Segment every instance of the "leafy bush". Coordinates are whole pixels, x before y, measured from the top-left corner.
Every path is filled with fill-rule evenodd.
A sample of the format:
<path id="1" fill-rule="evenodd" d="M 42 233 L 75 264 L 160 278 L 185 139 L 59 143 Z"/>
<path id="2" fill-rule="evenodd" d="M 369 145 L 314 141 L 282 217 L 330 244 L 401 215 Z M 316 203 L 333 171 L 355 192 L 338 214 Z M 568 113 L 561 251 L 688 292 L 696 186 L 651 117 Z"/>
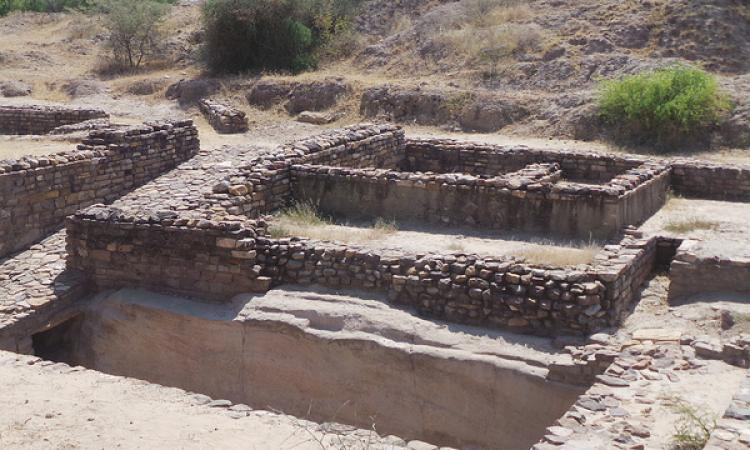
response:
<path id="1" fill-rule="evenodd" d="M 712 126 L 716 125 L 730 108 L 729 100 L 720 90 L 714 77 L 701 69 L 679 66 L 628 76 L 619 80 L 604 82 L 599 104 L 602 115 L 606 122 L 614 126 L 621 138 L 635 144 L 652 144 L 658 147 L 684 144 L 705 136 Z"/>
<path id="2" fill-rule="evenodd" d="M 5 15 L 12 11 L 24 11 L 47 12 L 59 12 L 69 8 L 76 9 L 84 9 L 91 6 L 91 0 L 0 0 L 0 16 Z"/>
<path id="3" fill-rule="evenodd" d="M 109 43 L 114 59 L 115 66 L 123 68 L 138 69 L 147 56 L 153 54 L 160 36 L 159 26 L 168 9 L 165 3 L 152 0 L 104 0 L 98 3 L 103 13 L 103 23 L 109 34 Z"/>
<path id="4" fill-rule="evenodd" d="M 251 70 L 286 70 L 297 72 L 311 68 L 316 65 L 320 49 L 324 47 L 329 55 L 339 55 L 349 52 L 351 47 L 340 36 L 352 35 L 351 18 L 360 0 L 208 0 L 204 6 L 203 14 L 206 33 L 205 55 L 210 68 L 218 72 L 239 72 Z"/>

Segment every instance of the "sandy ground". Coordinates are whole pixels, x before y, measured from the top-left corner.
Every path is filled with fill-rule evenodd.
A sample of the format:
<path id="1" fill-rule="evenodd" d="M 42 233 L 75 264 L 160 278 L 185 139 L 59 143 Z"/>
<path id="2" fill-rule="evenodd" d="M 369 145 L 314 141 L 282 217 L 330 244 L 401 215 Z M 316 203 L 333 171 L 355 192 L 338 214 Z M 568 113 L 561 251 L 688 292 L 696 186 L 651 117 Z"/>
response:
<path id="1" fill-rule="evenodd" d="M 0 448 L 7 449 L 98 449 L 124 448 L 129 449 L 172 448 L 195 449 L 218 448 L 277 449 L 320 450 L 326 448 L 397 448 L 389 445 L 368 447 L 332 433 L 323 433 L 317 425 L 288 416 L 262 411 L 243 413 L 201 405 L 206 400 L 178 389 L 159 386 L 132 379 L 112 376 L 89 370 L 44 362 L 28 365 L 34 359 L 0 351 L 0 379 L 3 383 L 2 403 L 7 406 L 0 409 Z M 359 431 L 366 441 L 369 432 Z"/>
<path id="2" fill-rule="evenodd" d="M 77 143 L 71 142 L 67 139 L 42 136 L 14 136 L 0 135 L 0 159 L 11 158 L 17 158 L 23 156 L 33 155 L 37 156 L 44 155 L 48 155 L 64 151 L 74 150 Z"/>
<path id="3" fill-rule="evenodd" d="M 586 264 L 591 262 L 601 246 L 591 243 L 554 240 L 526 234 L 492 233 L 476 230 L 456 228 L 445 228 L 397 224 L 397 228 L 388 230 L 373 229 L 371 225 L 332 224 L 314 225 L 299 225 L 281 218 L 272 223 L 272 230 L 284 231 L 290 236 L 304 236 L 313 239 L 335 241 L 358 245 L 385 253 L 408 254 L 476 254 L 488 257 L 515 256 L 536 264 L 567 265 Z"/>
<path id="4" fill-rule="evenodd" d="M 663 235 L 704 240 L 711 251 L 727 256 L 744 257 L 750 257 L 750 241 L 748 237 L 750 218 L 750 204 L 746 203 L 675 198 L 671 198 L 665 206 L 642 225 L 641 229 L 650 235 Z"/>

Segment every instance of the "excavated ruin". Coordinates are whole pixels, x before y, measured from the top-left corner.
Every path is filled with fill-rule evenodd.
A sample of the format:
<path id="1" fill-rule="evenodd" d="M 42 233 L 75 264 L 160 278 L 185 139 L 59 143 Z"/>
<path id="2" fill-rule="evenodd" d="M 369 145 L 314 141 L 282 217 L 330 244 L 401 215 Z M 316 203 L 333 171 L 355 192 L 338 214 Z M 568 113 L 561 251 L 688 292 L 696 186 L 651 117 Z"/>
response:
<path id="1" fill-rule="evenodd" d="M 748 420 L 744 369 L 750 364 L 750 340 L 740 337 L 718 344 L 663 330 L 643 329 L 622 340 L 617 329 L 639 304 L 643 289 L 658 271 L 672 267 L 675 300 L 703 291 L 748 290 L 744 284 L 726 285 L 748 270 L 741 250 L 718 264 L 711 262 L 711 245 L 638 227 L 662 209 L 670 189 L 683 196 L 742 202 L 750 200 L 750 168 L 700 162 L 484 145 L 441 140 L 412 140 L 393 125 L 360 125 L 295 142 L 260 156 L 230 148 L 200 152 L 197 131 L 190 120 L 93 131 L 75 151 L 0 163 L 1 220 L 0 303 L 0 348 L 49 360 L 190 391 L 253 409 L 277 411 L 318 422 L 340 422 L 385 434 L 459 448 L 636 448 L 665 442 L 665 429 L 677 418 L 659 403 L 646 413 L 642 408 L 667 388 L 681 392 L 715 384 L 711 408 L 726 412 L 718 427 L 740 444 Z M 522 234 L 598 240 L 602 248 L 590 263 L 566 265 L 531 262 L 514 255 L 414 252 L 272 234 L 276 213 L 296 203 L 310 204 L 339 221 L 383 218 L 442 227 L 511 230 Z"/>

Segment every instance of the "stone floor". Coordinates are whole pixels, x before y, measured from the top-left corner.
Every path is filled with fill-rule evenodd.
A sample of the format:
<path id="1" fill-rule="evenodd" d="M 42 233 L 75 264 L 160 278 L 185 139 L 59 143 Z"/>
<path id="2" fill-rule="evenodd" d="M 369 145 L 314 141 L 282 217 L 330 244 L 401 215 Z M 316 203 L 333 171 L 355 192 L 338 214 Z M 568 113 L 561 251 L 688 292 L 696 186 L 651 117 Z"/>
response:
<path id="1" fill-rule="evenodd" d="M 76 274 L 65 271 L 65 231 L 60 231 L 34 245 L 30 249 L 0 261 L 0 329 L 7 328 L 37 311 L 42 310 L 60 298 L 65 298 L 81 284 L 81 278 Z"/>
<path id="2" fill-rule="evenodd" d="M 639 333 L 642 339 L 635 339 L 618 346 L 621 353 L 614 363 L 557 423 L 549 428 L 543 442 L 535 446 L 534 450 L 564 449 L 569 450 L 594 450 L 612 448 L 634 450 L 641 449 L 670 448 L 679 427 L 686 425 L 693 429 L 697 425 L 690 417 L 691 412 L 709 423 L 725 414 L 740 420 L 726 421 L 725 430 L 717 428 L 711 438 L 715 449 L 747 448 L 747 441 L 740 446 L 731 446 L 750 435 L 750 412 L 747 408 L 747 386 L 742 384 L 748 373 L 746 369 L 729 365 L 722 361 L 696 357 L 696 347 L 689 345 L 694 343 L 681 339 L 672 341 L 659 330 Z"/>

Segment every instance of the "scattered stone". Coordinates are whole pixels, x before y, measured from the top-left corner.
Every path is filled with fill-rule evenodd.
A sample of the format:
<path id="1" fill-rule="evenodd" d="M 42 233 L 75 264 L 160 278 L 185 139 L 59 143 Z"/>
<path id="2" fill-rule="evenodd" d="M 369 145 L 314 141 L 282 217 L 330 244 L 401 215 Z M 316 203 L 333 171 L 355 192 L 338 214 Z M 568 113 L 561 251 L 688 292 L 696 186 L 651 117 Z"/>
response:
<path id="1" fill-rule="evenodd" d="M 300 122 L 313 124 L 318 125 L 322 125 L 327 124 L 333 122 L 337 119 L 336 115 L 332 113 L 315 112 L 307 111 L 303 111 L 297 116 L 296 120 Z"/>
<path id="2" fill-rule="evenodd" d="M 213 400 L 206 404 L 210 407 L 221 408 L 228 408 L 232 406 L 232 402 L 228 400 Z"/>
<path id="3" fill-rule="evenodd" d="M 26 96 L 30 95 L 32 91 L 32 87 L 24 82 L 18 81 L 0 81 L 0 95 L 6 97 L 15 97 Z"/>

